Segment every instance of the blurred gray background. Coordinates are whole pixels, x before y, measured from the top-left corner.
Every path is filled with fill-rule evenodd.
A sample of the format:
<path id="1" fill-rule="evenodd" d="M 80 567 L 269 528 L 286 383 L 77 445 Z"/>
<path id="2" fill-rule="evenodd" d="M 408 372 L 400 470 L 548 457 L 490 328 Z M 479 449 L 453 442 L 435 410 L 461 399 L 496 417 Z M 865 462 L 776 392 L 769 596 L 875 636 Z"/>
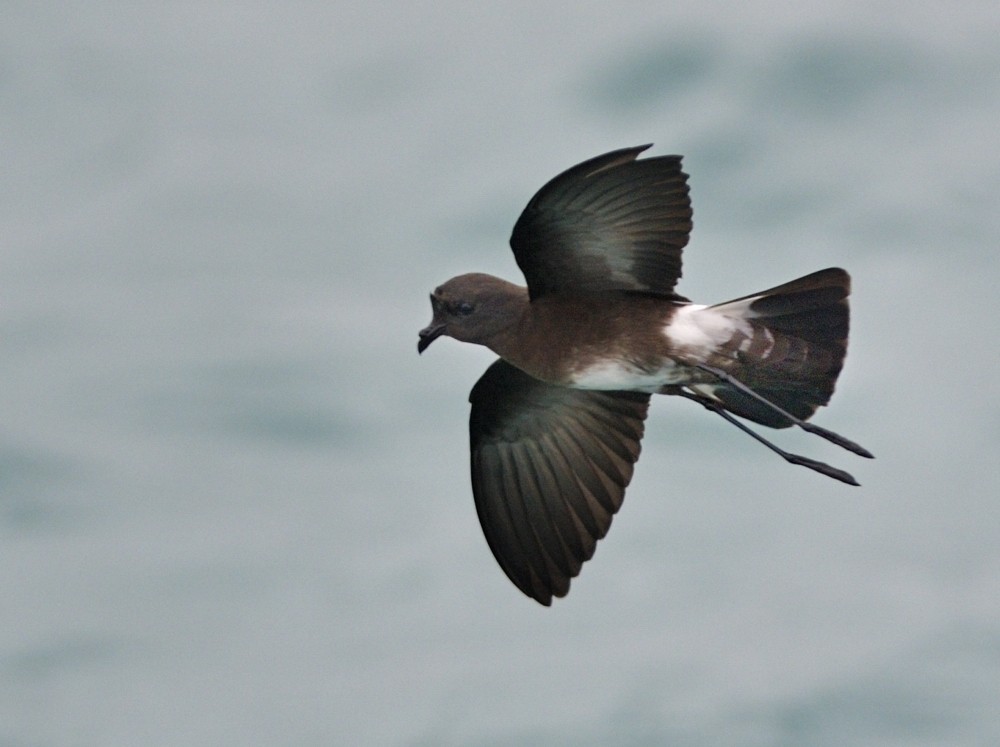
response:
<path id="1" fill-rule="evenodd" d="M 1000 262 L 1000 10 L 995 1 L 938 2 L 563 3 L 333 2 L 4 3 L 0 54 L 0 746 L 87 745 L 983 745 L 1000 743 L 1000 410 L 995 299 Z M 879 459 L 868 463 L 800 432 L 772 432 L 779 444 L 853 471 L 859 490 L 788 465 L 694 404 L 661 398 L 653 405 L 644 452 L 621 514 L 568 597 L 546 610 L 519 594 L 496 565 L 479 531 L 467 477 L 467 393 L 493 355 L 446 340 L 418 359 L 415 333 L 430 320 L 427 292 L 449 276 L 474 269 L 521 280 L 506 243 L 515 218 L 536 189 L 562 169 L 600 152 L 646 142 L 686 158 L 696 216 L 680 291 L 700 302 L 719 302 L 837 264 L 854 275 L 852 345 L 834 400 L 816 420 L 868 446 Z"/>

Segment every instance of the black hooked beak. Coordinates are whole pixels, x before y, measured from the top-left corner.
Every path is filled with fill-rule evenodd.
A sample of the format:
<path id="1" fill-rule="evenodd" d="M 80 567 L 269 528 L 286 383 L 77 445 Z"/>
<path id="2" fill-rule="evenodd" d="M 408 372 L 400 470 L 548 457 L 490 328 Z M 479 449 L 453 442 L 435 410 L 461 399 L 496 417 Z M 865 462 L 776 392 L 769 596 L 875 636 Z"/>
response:
<path id="1" fill-rule="evenodd" d="M 419 354 L 423 352 L 435 339 L 443 334 L 445 330 L 445 324 L 432 321 L 430 325 L 419 332 L 419 339 L 417 347 Z"/>

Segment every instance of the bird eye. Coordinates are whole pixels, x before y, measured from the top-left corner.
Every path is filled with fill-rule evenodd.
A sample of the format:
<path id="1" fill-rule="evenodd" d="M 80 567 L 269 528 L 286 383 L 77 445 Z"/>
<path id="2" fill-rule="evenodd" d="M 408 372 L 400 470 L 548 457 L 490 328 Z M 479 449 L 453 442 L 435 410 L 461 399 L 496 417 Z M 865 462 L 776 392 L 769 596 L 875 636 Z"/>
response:
<path id="1" fill-rule="evenodd" d="M 464 301 L 460 301 L 455 304 L 453 308 L 455 314 L 461 316 L 466 316 L 472 313 L 473 309 L 473 305 L 471 303 Z"/>

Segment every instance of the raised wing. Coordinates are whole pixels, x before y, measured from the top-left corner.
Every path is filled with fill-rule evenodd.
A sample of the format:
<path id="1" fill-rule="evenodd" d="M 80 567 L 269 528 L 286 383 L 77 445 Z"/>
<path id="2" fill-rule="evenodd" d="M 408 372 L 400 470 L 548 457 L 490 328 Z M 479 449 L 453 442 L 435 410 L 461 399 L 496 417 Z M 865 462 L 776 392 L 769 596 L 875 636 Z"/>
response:
<path id="1" fill-rule="evenodd" d="M 620 507 L 639 452 L 650 395 L 642 393 L 585 391 L 553 386 L 535 379 L 499 359 L 482 376 L 470 394 L 471 477 L 476 507 L 487 542 L 504 572 L 525 594 L 545 605 L 569 592 L 570 581 L 593 554 L 598 540 L 607 533 L 615 513 Z"/>
<path id="2" fill-rule="evenodd" d="M 680 156 L 664 156 L 635 160 L 649 145 L 609 152 L 580 164 L 552 179 L 531 199 L 515 225 L 510 242 L 518 265 L 524 273 L 532 300 L 546 294 L 615 291 L 637 291 L 673 297 L 675 284 L 681 275 L 681 254 L 692 228 L 692 210 Z"/>

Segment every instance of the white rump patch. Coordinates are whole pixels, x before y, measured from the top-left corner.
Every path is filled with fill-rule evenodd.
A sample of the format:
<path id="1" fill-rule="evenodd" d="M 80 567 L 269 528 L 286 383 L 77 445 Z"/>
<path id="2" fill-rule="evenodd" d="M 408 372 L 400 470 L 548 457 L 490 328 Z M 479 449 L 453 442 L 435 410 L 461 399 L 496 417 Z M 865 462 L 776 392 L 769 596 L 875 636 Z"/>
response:
<path id="1" fill-rule="evenodd" d="M 704 360 L 738 334 L 746 338 L 740 346 L 741 349 L 749 345 L 754 330 L 750 324 L 739 316 L 740 309 L 735 309 L 736 313 L 725 313 L 721 308 L 695 304 L 690 304 L 678 308 L 668 324 L 664 328 L 664 333 L 677 353 L 694 360 Z"/>

